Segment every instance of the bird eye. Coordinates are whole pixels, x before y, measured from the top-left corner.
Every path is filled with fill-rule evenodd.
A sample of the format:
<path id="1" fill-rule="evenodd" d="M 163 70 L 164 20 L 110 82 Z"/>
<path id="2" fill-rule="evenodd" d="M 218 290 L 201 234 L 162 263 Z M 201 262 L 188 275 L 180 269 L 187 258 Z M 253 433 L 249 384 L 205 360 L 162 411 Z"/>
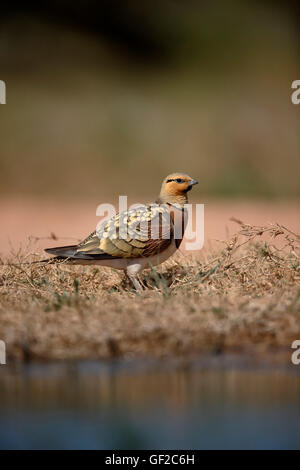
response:
<path id="1" fill-rule="evenodd" d="M 178 183 L 182 183 L 185 181 L 183 179 L 179 178 L 177 178 L 176 181 Z"/>

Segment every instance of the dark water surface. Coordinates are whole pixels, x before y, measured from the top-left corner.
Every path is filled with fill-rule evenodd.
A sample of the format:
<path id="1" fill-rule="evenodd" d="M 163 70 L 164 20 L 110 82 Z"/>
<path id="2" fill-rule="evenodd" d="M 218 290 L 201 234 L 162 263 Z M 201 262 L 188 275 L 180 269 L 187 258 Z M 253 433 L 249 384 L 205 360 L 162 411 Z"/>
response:
<path id="1" fill-rule="evenodd" d="M 151 449 L 193 448 L 202 449 L 226 448 L 277 449 L 300 448 L 300 366 L 271 368 L 239 359 L 214 357 L 184 362 L 150 362 L 129 361 L 64 363 L 27 365 L 18 367 L 0 366 L 0 448 L 15 449 L 49 448 L 54 449 Z"/>

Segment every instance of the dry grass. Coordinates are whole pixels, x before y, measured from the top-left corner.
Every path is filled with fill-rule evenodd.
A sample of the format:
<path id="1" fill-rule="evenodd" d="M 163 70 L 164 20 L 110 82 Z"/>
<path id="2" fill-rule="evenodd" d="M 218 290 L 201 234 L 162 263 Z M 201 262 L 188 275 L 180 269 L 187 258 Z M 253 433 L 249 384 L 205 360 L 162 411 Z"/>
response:
<path id="1" fill-rule="evenodd" d="M 260 227 L 250 226 L 238 221 L 239 230 L 231 240 L 221 243 L 221 248 L 217 252 L 201 253 L 201 257 L 192 258 L 181 253 L 175 259 L 164 264 L 161 270 L 145 272 L 143 279 L 146 289 L 140 294 L 135 293 L 118 272 L 105 268 L 43 264 L 21 264 L 38 258 L 30 251 L 13 255 L 0 266 L 0 338 L 6 340 L 8 357 L 12 360 L 106 358 L 122 356 L 174 356 L 207 352 L 248 351 L 264 354 L 271 351 L 283 351 L 290 354 L 292 340 L 300 338 L 300 238 L 286 228 L 277 224 Z"/>

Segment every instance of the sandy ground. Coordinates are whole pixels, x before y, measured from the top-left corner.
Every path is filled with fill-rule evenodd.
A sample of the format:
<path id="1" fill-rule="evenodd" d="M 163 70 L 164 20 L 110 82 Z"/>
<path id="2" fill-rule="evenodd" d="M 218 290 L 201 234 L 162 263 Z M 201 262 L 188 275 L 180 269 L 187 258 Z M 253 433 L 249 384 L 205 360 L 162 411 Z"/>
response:
<path id="1" fill-rule="evenodd" d="M 169 263 L 165 263 L 159 272 L 145 271 L 141 277 L 145 287 L 138 295 L 120 272 L 104 268 L 34 263 L 26 265 L 27 253 L 40 253 L 45 246 L 69 244 L 87 235 L 96 226 L 95 205 L 91 202 L 72 204 L 14 199 L 2 202 L 0 207 L 2 224 L 1 251 L 8 256 L 11 249 L 17 251 L 22 243 L 24 250 L 17 258 L 10 257 L 14 264 L 4 262 L 0 269 L 0 338 L 5 341 L 10 360 L 86 359 L 120 357 L 156 357 L 189 355 L 193 354 L 231 352 L 254 354 L 261 358 L 274 352 L 282 354 L 282 361 L 289 365 L 291 360 L 291 343 L 300 336 L 300 288 L 299 241 L 288 230 L 264 227 L 269 222 L 277 222 L 300 234 L 299 203 L 205 201 L 205 249 L 200 252 L 199 263 L 189 256 L 173 258 Z M 241 226 L 229 221 L 232 216 L 259 227 L 244 226 L 242 235 L 235 237 Z M 279 251 L 267 242 L 272 232 L 277 243 L 287 248 Z M 234 233 L 231 243 L 220 247 L 214 240 L 227 238 Z M 29 236 L 40 237 L 36 245 L 26 248 Z M 51 239 L 51 231 L 60 239 Z M 216 249 L 211 252 L 211 246 L 215 244 Z"/>
<path id="2" fill-rule="evenodd" d="M 3 198 L 0 202 L 1 227 L 0 240 L 0 255 L 8 255 L 11 251 L 16 252 L 22 245 L 23 249 L 27 246 L 29 237 L 35 237 L 39 238 L 35 246 L 35 252 L 41 252 L 46 247 L 50 247 L 62 244 L 72 244 L 85 237 L 94 230 L 100 218 L 96 216 L 97 201 L 74 202 L 74 203 L 51 200 L 25 199 L 18 198 Z M 229 220 L 232 216 L 246 223 L 257 225 L 264 225 L 269 222 L 277 222 L 288 227 L 296 233 L 300 233 L 300 201 L 288 201 L 284 202 L 272 201 L 237 201 L 206 200 L 198 202 L 205 203 L 204 232 L 205 241 L 204 247 L 209 249 L 216 239 L 227 239 L 237 228 L 236 223 Z M 52 232 L 59 240 L 50 239 Z"/>

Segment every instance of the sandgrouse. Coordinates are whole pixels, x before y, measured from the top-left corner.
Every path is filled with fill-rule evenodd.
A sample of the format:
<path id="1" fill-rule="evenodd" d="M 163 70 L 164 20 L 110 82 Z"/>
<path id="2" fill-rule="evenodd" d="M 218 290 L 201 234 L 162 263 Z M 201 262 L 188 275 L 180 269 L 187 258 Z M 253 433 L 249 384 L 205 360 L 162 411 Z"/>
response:
<path id="1" fill-rule="evenodd" d="M 198 182 L 185 174 L 179 173 L 174 173 L 164 178 L 159 197 L 153 204 L 141 205 L 127 211 L 121 212 L 101 224 L 99 228 L 77 245 L 49 248 L 44 251 L 56 257 L 51 259 L 59 261 L 64 260 L 71 263 L 80 264 L 95 264 L 123 270 L 137 290 L 142 288 L 137 276 L 142 269 L 160 264 L 169 258 L 180 246 L 187 223 L 187 212 L 184 205 L 188 202 L 187 193 Z"/>

